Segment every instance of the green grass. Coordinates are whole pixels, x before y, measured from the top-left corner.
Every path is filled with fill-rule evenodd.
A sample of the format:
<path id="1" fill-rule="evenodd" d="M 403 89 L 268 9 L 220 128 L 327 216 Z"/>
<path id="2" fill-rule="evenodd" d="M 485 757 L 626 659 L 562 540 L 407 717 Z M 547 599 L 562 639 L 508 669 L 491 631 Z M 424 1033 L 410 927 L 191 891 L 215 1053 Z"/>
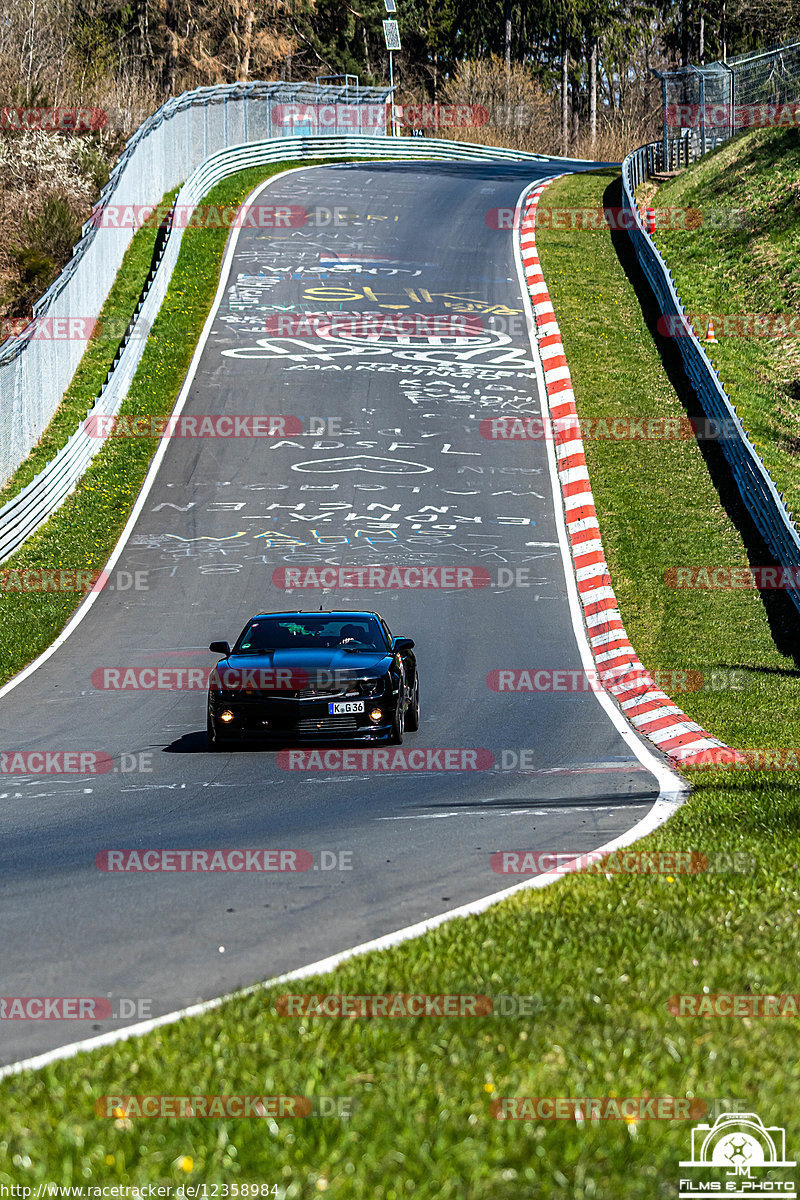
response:
<path id="1" fill-rule="evenodd" d="M 129 515 L 157 445 L 156 438 L 111 438 L 95 459 L 71 497 L 22 548 L 2 564 L 2 572 L 57 568 L 93 572 L 101 571 Z M 174 405 L 217 288 L 227 229 L 186 228 L 175 271 L 163 304 L 149 336 L 139 368 L 120 411 L 122 415 L 167 415 Z M 74 593 L 0 591 L 0 683 L 5 682 L 43 651 L 61 631 L 82 597 Z M 80 424 L 105 377 L 117 344 L 101 337 L 91 342 L 70 388 L 39 446 L 15 475 L 0 500 L 6 500 L 40 470 Z M 150 265 L 155 230 L 143 229 L 137 232 L 101 315 L 122 321 L 131 315 Z M 204 202 L 222 206 L 237 205 L 263 180 L 292 166 L 286 163 L 253 168 L 230 176 L 209 192 Z"/>
<path id="2" fill-rule="evenodd" d="M 800 448 L 800 154 L 800 130 L 792 128 L 753 132 L 737 137 L 659 189 L 653 202 L 658 208 L 697 208 L 703 220 L 695 231 L 658 231 L 656 240 L 671 270 L 687 313 L 738 314 L 781 314 L 794 319 L 795 336 L 779 337 L 725 335 L 724 326 L 715 322 L 718 344 L 704 344 L 755 445 L 792 512 L 800 513 L 800 474 L 797 469 Z M 704 339 L 704 326 L 696 332 Z"/>
<path id="3" fill-rule="evenodd" d="M 277 1184 L 280 1197 L 368 1197 L 372 1200 L 519 1200 L 523 1197 L 659 1199 L 673 1198 L 691 1140 L 687 1122 L 498 1122 L 489 1107 L 497 1096 L 678 1096 L 718 1104 L 736 1099 L 771 1124 L 787 1125 L 787 1149 L 800 1147 L 800 1083 L 796 1027 L 790 1019 L 677 1018 L 667 1004 L 676 992 L 795 992 L 795 965 L 800 947 L 800 790 L 792 774 L 699 773 L 694 794 L 667 826 L 646 840 L 648 848 L 748 854 L 757 866 L 745 874 L 572 877 L 544 891 L 523 893 L 477 917 L 452 922 L 413 942 L 351 962 L 324 978 L 304 981 L 295 990 L 306 993 L 437 992 L 535 995 L 535 1014 L 526 1018 L 292 1019 L 275 1015 L 275 999 L 286 987 L 253 993 L 199 1018 L 1 1083 L 0 1183 L 145 1184 Z M 674 593 L 663 587 L 662 570 L 690 552 L 744 562 L 742 543 L 721 507 L 693 443 L 586 443 L 611 573 L 633 643 L 647 667 L 745 663 L 755 678 L 744 694 L 695 693 L 678 698 L 716 733 L 740 744 L 789 744 L 798 718 L 792 664 L 773 647 L 760 603 L 753 593 Z M 581 415 L 679 415 L 680 409 L 606 233 L 540 232 L 538 243 L 564 336 Z M 283 1121 L 185 1120 L 117 1121 L 95 1117 L 93 1104 L 103 1095 L 152 1094 L 292 1094 L 353 1099 L 352 1116 Z M 555 206 L 598 205 L 609 177 L 581 175 L 555 184 L 547 199 Z"/>

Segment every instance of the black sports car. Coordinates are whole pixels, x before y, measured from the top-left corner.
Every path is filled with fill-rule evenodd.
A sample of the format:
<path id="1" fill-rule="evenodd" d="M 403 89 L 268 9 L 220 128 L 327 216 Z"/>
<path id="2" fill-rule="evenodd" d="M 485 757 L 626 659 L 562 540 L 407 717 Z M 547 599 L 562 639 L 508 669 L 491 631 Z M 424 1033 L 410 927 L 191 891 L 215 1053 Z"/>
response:
<path id="1" fill-rule="evenodd" d="M 342 741 L 402 743 L 405 730 L 416 731 L 419 725 L 420 693 L 414 642 L 409 638 L 393 637 L 385 621 L 377 613 L 362 611 L 308 612 L 259 613 L 248 622 L 232 649 L 227 642 L 212 642 L 209 649 L 224 656 L 213 669 L 209 682 L 207 728 L 209 749 L 216 750 L 234 741 L 258 740 L 282 743 Z"/>

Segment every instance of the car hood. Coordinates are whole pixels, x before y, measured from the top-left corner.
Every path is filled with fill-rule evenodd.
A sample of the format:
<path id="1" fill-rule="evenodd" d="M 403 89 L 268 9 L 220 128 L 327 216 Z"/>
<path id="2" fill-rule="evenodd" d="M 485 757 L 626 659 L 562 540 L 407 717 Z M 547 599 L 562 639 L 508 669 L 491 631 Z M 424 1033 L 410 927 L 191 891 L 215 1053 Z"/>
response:
<path id="1" fill-rule="evenodd" d="M 386 672 L 393 656 L 389 651 L 372 651 L 348 652 L 340 648 L 328 649 L 306 649 L 292 648 L 251 655 L 233 655 L 221 660 L 217 665 L 221 669 L 257 671 L 266 669 L 279 670 L 285 669 L 308 673 L 309 678 L 319 672 L 357 677 L 382 675 Z"/>

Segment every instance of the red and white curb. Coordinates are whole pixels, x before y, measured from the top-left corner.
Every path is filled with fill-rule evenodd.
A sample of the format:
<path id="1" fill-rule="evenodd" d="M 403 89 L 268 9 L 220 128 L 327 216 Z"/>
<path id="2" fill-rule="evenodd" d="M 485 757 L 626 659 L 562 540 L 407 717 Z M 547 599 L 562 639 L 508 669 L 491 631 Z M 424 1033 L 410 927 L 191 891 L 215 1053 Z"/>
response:
<path id="1" fill-rule="evenodd" d="M 545 181 L 528 195 L 520 229 L 520 244 L 525 275 L 536 323 L 538 348 L 543 369 L 568 535 L 588 638 L 601 681 L 632 725 L 672 759 L 683 765 L 735 762 L 743 756 L 709 734 L 681 710 L 670 697 L 657 688 L 636 655 L 624 629 L 603 548 L 568 365 L 558 325 L 535 244 L 535 215 L 541 193 L 557 176 Z"/>

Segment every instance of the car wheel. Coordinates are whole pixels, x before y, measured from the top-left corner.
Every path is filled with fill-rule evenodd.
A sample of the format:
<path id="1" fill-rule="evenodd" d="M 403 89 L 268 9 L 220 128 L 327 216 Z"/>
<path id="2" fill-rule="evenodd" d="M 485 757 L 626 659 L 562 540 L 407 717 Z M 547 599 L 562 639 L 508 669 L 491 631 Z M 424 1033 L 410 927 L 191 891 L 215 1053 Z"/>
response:
<path id="1" fill-rule="evenodd" d="M 207 716 L 207 747 L 209 751 L 216 752 L 222 750 L 219 737 L 214 724 L 210 712 Z"/>
<path id="2" fill-rule="evenodd" d="M 404 729 L 404 710 L 399 698 L 398 701 L 389 738 L 390 744 L 399 745 L 403 743 Z"/>
<path id="3" fill-rule="evenodd" d="M 408 732 L 415 732 L 419 729 L 420 711 L 420 701 L 419 682 L 418 677 L 415 680 L 414 692 L 411 703 L 406 714 L 405 725 Z"/>

